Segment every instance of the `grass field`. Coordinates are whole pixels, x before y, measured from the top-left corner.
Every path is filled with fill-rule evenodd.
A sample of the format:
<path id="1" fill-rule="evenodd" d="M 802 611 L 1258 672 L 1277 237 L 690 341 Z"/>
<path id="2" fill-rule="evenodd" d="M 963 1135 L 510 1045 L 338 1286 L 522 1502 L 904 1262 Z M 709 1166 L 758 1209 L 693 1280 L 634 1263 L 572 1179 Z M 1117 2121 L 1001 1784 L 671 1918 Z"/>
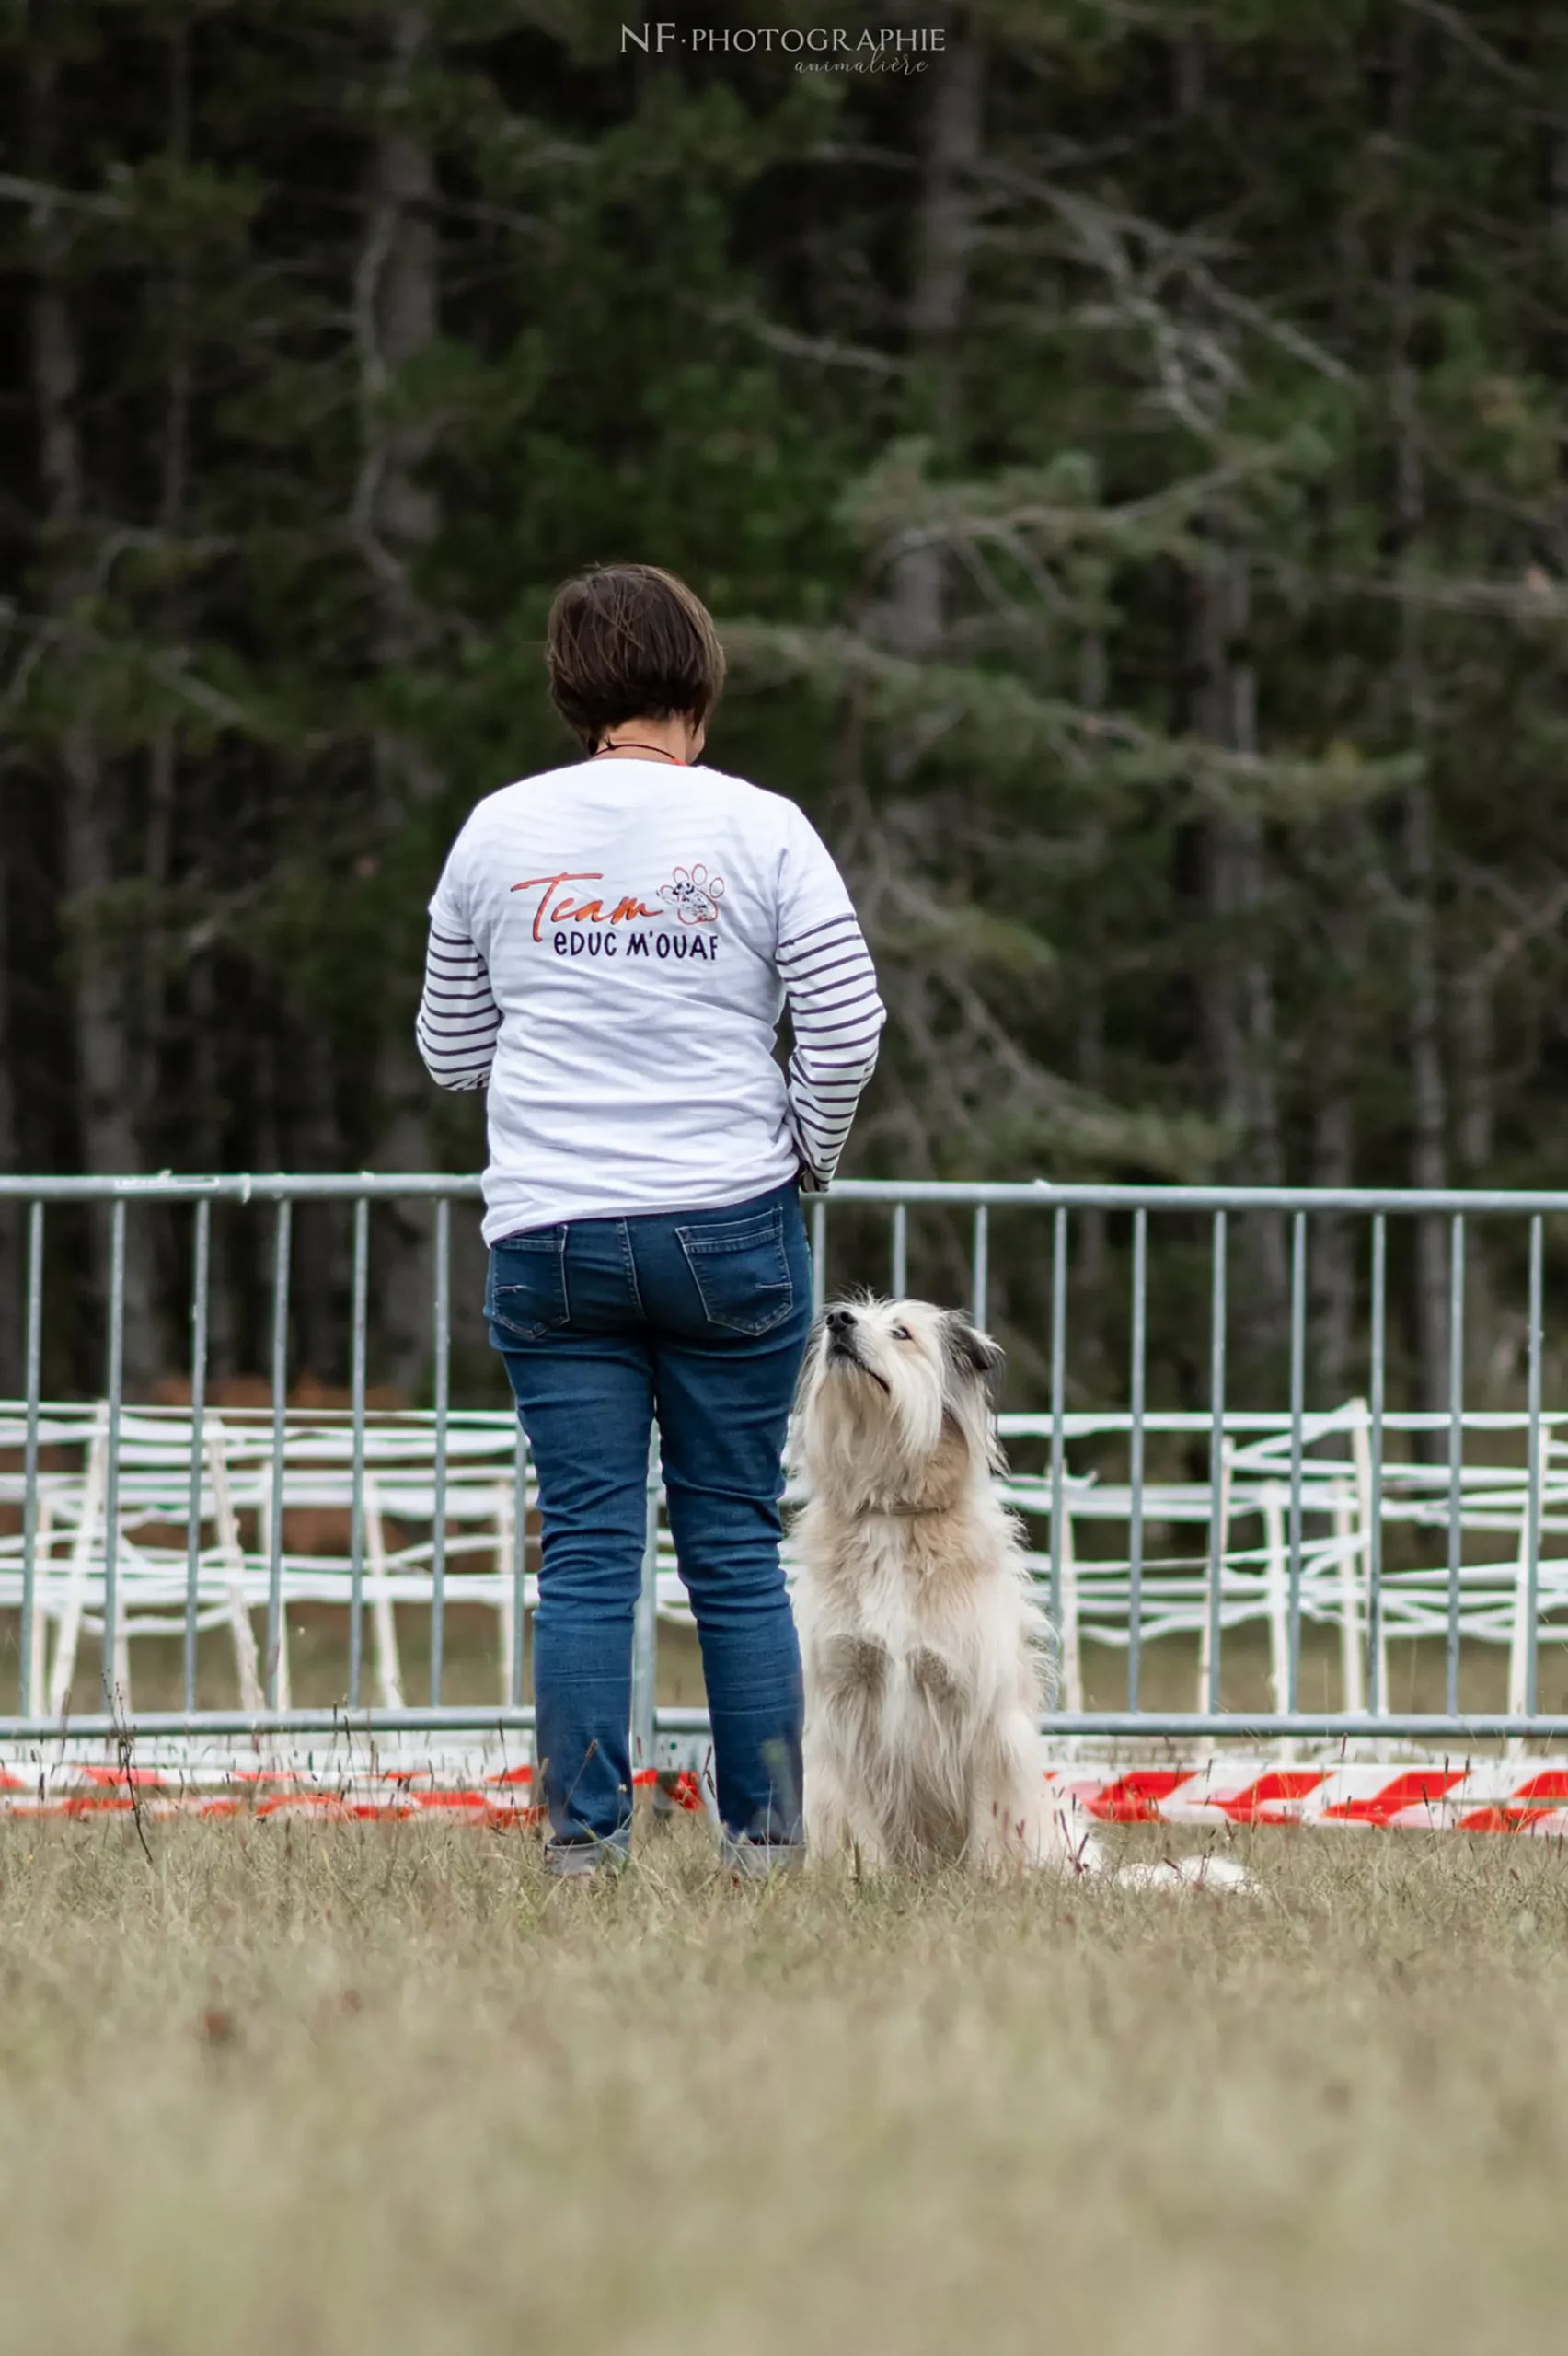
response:
<path id="1" fill-rule="evenodd" d="M 1525 1841 L 1261 1833 L 1243 1849 L 1270 1886 L 1262 1903 L 1053 1884 L 981 1893 L 955 1884 L 733 1888 L 717 1879 L 702 1827 L 686 1819 L 650 1835 L 619 1886 L 548 1888 L 532 1836 L 437 1826 L 149 1825 L 150 1863 L 128 1823 L 0 1826 L 0 2346 L 103 2356 L 303 2356 L 504 2349 L 585 2356 L 1091 2350 L 1113 2356 L 1557 2350 L 1562 2345 L 1568 2138 L 1568 1888 L 1560 1854 Z"/>

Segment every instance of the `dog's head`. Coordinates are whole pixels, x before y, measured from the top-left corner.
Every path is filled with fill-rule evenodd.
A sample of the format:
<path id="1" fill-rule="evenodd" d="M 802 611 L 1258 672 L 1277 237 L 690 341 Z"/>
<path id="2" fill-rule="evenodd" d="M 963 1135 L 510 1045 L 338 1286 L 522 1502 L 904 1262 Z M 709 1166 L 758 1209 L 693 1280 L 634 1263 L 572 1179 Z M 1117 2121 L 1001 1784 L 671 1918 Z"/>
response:
<path id="1" fill-rule="evenodd" d="M 994 1421 L 1005 1360 L 1000 1347 L 963 1314 L 921 1302 L 866 1299 L 832 1305 L 819 1319 L 807 1351 L 797 1404 L 794 1452 L 814 1493 L 831 1496 L 847 1510 L 898 1501 L 921 1507 L 949 1503 L 963 1484 L 1001 1464 Z"/>

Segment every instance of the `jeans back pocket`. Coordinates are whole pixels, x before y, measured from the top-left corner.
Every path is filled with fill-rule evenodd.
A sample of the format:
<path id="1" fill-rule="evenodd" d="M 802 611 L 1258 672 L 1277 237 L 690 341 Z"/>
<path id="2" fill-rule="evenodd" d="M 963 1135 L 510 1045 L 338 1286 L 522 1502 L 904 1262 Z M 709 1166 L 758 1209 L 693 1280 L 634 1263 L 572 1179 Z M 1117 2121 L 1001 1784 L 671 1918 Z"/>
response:
<path id="1" fill-rule="evenodd" d="M 765 1213 L 727 1225 L 717 1224 L 677 1228 L 674 1231 L 695 1282 L 705 1315 L 711 1324 L 748 1336 L 760 1336 L 787 1320 L 794 1308 L 794 1288 L 785 1243 L 782 1209 L 777 1205 Z"/>
<path id="2" fill-rule="evenodd" d="M 564 1265 L 567 1228 L 561 1225 L 502 1239 L 490 1248 L 484 1310 L 497 1347 L 504 1348 L 509 1342 L 528 1342 L 568 1324 L 570 1315 Z"/>

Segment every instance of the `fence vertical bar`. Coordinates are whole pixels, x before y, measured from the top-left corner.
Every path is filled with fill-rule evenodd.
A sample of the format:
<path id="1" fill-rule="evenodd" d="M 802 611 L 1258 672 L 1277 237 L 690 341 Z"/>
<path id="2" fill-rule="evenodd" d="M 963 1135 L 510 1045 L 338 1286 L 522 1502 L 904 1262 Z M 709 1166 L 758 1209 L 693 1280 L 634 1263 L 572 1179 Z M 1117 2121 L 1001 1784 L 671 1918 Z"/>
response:
<path id="1" fill-rule="evenodd" d="M 19 1707 L 21 1715 L 29 1715 L 33 1708 L 32 1659 L 39 1501 L 38 1493 L 41 1369 L 42 1282 L 44 1231 L 44 1205 L 36 1199 L 29 1207 L 26 1287 L 27 1297 L 25 1354 L 26 1418 L 23 1488 L 23 1570 L 19 1675 Z"/>
<path id="2" fill-rule="evenodd" d="M 988 1208 L 983 1204 L 976 1207 L 974 1217 L 972 1260 L 973 1288 L 972 1297 L 974 1323 L 982 1331 L 986 1330 L 988 1317 Z"/>
<path id="3" fill-rule="evenodd" d="M 894 1205 L 892 1228 L 892 1291 L 894 1299 L 902 1299 L 907 1296 L 907 1206 L 902 1201 Z"/>
<path id="4" fill-rule="evenodd" d="M 811 1246 L 813 1267 L 813 1313 L 821 1313 L 825 1302 L 826 1201 L 820 1198 L 813 1202 L 811 1222 Z"/>
<path id="5" fill-rule="evenodd" d="M 278 1675 L 282 1643 L 282 1569 L 284 1522 L 289 1295 L 292 1249 L 292 1203 L 284 1197 L 276 1206 L 271 1321 L 271 1460 L 264 1696 L 267 1708 L 276 1708 Z"/>
<path id="6" fill-rule="evenodd" d="M 102 1680 L 107 1706 L 117 1711 L 119 1701 L 115 1677 L 118 1596 L 118 1561 L 120 1532 L 120 1440 L 122 1402 L 126 1230 L 125 1199 L 117 1196 L 111 1206 L 110 1240 L 110 1316 L 108 1376 L 108 1424 L 105 1498 L 102 1645 Z"/>
<path id="7" fill-rule="evenodd" d="M 446 1517 L 450 1357 L 450 1201 L 443 1196 L 435 1206 L 432 1380 L 434 1415 L 430 1695 L 432 1707 L 440 1707 L 444 1669 L 446 1554 Z"/>
<path id="8" fill-rule="evenodd" d="M 1227 1213 L 1214 1213 L 1211 1247 L 1210 1458 L 1209 1568 L 1207 1611 L 1208 1669 L 1207 1710 L 1212 1715 L 1219 1711 L 1221 1692 L 1222 1585 L 1224 1563 L 1220 1503 L 1225 1478 L 1224 1452 L 1227 1369 Z"/>
<path id="9" fill-rule="evenodd" d="M 1368 1578 L 1366 1693 L 1369 1713 L 1376 1715 L 1386 1707 L 1387 1697 L 1381 1690 L 1383 1542 L 1384 1431 L 1386 1373 L 1387 1219 L 1381 1212 L 1374 1217 L 1372 1237 L 1370 1449 L 1371 1492 L 1370 1526 L 1367 1535 Z"/>
<path id="10" fill-rule="evenodd" d="M 1061 1623 L 1063 1549 L 1065 1380 L 1067 1242 L 1067 1211 L 1058 1207 L 1054 1216 L 1051 1330 L 1051 1480 L 1050 1602 L 1053 1625 L 1059 1637 Z"/>
<path id="11" fill-rule="evenodd" d="M 188 1713 L 195 1708 L 197 1661 L 197 1623 L 202 1544 L 204 1421 L 209 1326 L 211 1203 L 203 1198 L 194 1206 L 191 1299 L 190 1408 L 191 1412 L 187 1514 L 187 1573 L 183 1649 L 183 1704 Z"/>
<path id="12" fill-rule="evenodd" d="M 1144 1528 L 1145 1439 L 1147 1332 L 1147 1212 L 1140 1207 L 1134 1215 L 1133 1245 L 1132 1328 L 1130 1351 L 1129 1573 L 1127 1709 L 1134 1712 L 1139 1707 Z"/>
<path id="13" fill-rule="evenodd" d="M 512 1637 L 512 1653 L 508 1671 L 508 1704 L 514 1709 L 521 1706 L 524 1688 L 526 1588 L 526 1525 L 528 1443 L 520 1420 L 514 1436 L 513 1532 L 513 1538 Z"/>
<path id="14" fill-rule="evenodd" d="M 1446 1707 L 1451 1716 L 1458 1710 L 1462 1550 L 1462 1484 L 1466 1233 L 1463 1215 L 1455 1215 L 1450 1224 L 1449 1299 L 1447 1553 L 1447 1597 Z"/>
<path id="15" fill-rule="evenodd" d="M 365 1411 L 369 1220 L 369 1201 L 363 1195 L 355 1199 L 353 1210 L 351 1373 L 352 1449 L 349 1706 L 359 1707 L 363 1653 L 363 1594 L 365 1532 L 364 1488 L 366 1447 Z"/>
<path id="16" fill-rule="evenodd" d="M 1528 1505 L 1526 1603 L 1526 1713 L 1533 1717 L 1538 1708 L 1539 1596 L 1542 1465 L 1541 1424 L 1541 1374 L 1543 1309 L 1543 1221 L 1539 1214 L 1531 1218 L 1529 1235 L 1528 1367 Z"/>
<path id="17" fill-rule="evenodd" d="M 1288 1517 L 1288 1607 L 1286 1708 L 1294 1713 L 1299 1706 L 1303 1515 L 1303 1470 L 1306 1336 L 1307 1237 L 1306 1214 L 1296 1212 L 1292 1224 L 1291 1292 L 1289 1360 L 1290 1455 Z"/>
<path id="18" fill-rule="evenodd" d="M 655 1424 L 651 1435 L 645 1489 L 645 1532 L 640 1585 L 634 1623 L 631 1732 L 633 1776 L 645 1774 L 653 1769 L 655 1748 L 658 1531 L 660 1466 L 659 1432 Z"/>

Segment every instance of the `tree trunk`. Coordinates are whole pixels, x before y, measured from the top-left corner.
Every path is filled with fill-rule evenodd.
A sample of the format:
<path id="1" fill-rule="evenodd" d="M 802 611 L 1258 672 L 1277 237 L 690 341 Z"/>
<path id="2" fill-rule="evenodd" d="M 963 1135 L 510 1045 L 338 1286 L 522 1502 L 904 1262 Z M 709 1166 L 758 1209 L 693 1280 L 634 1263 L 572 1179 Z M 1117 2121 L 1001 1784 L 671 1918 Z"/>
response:
<path id="1" fill-rule="evenodd" d="M 1568 246 L 1568 131 L 1562 123 L 1554 123 L 1550 130 L 1548 221 L 1550 237 L 1558 248 Z"/>
<path id="2" fill-rule="evenodd" d="M 1494 1146 L 1495 1049 L 1493 976 L 1488 959 L 1478 959 L 1456 986 L 1452 998 L 1452 1034 L 1456 1087 L 1456 1149 L 1465 1184 L 1481 1185 L 1488 1179 Z M 1467 1363 L 1483 1368 L 1492 1363 L 1495 1322 L 1484 1224 L 1467 1222 L 1465 1265 Z"/>
<path id="3" fill-rule="evenodd" d="M 1313 1329 L 1313 1356 L 1325 1405 L 1339 1404 L 1349 1392 L 1356 1285 L 1354 1244 L 1349 1221 L 1331 1213 L 1309 1221 L 1309 1268 Z M 1354 1118 L 1344 1069 L 1333 1069 L 1324 1075 L 1313 1115 L 1312 1184 L 1340 1190 L 1354 1184 Z"/>
<path id="4" fill-rule="evenodd" d="M 17 1060 L 17 1043 L 10 1006 L 10 955 L 8 917 L 8 849 L 4 831 L 4 811 L 0 808 L 0 1173 L 14 1175 L 20 1172 L 21 1158 L 14 1075 Z M 18 1396 L 23 1381 L 23 1213 L 20 1206 L 0 1202 L 0 1399 Z"/>
<path id="5" fill-rule="evenodd" d="M 1277 1051 L 1274 985 L 1262 941 L 1269 886 L 1267 847 L 1262 820 L 1245 810 L 1215 816 L 1205 825 L 1204 859 L 1208 909 L 1217 939 L 1204 976 L 1204 1021 L 1220 1114 L 1233 1138 L 1232 1171 L 1241 1183 L 1278 1186 L 1286 1175 L 1276 1073 Z M 1257 687 L 1251 650 L 1251 580 L 1247 551 L 1230 543 L 1225 517 L 1210 518 L 1214 561 L 1195 578 L 1193 660 L 1195 686 L 1193 725 L 1210 742 L 1250 756 L 1257 752 Z M 1276 1216 L 1241 1221 L 1237 1245 L 1240 1276 L 1237 1322 L 1243 1360 L 1259 1378 L 1283 1367 L 1278 1340 L 1286 1329 L 1287 1282 L 1284 1226 Z M 1208 53 L 1201 27 L 1187 28 L 1172 47 L 1173 95 L 1177 114 L 1189 121 L 1206 104 Z"/>
<path id="6" fill-rule="evenodd" d="M 171 876 L 179 779 L 178 733 L 173 720 L 165 718 L 156 728 L 149 755 L 144 870 L 153 899 L 154 918 L 144 929 L 139 977 L 143 1068 L 139 1102 L 150 1107 L 160 1102 L 160 1065 L 168 1024 L 164 956 L 165 919 L 158 901 Z M 191 388 L 191 287 L 188 265 L 177 260 L 169 284 L 170 341 L 165 387 L 158 510 L 158 531 L 171 540 L 182 531 L 186 516 Z M 175 177 L 187 169 L 190 158 L 190 45 L 188 26 L 180 21 L 172 28 L 169 40 L 169 160 Z M 183 636 L 184 603 L 177 588 L 166 599 L 163 627 L 175 642 Z"/>
<path id="7" fill-rule="evenodd" d="M 59 752 L 64 777 L 65 899 L 77 917 L 74 1018 L 82 1164 L 92 1174 L 122 1174 L 141 1167 L 133 1097 L 138 1068 L 122 972 L 92 939 L 95 905 L 116 878 L 117 793 L 95 736 L 90 687 L 78 681 Z M 66 230 L 58 209 L 50 213 L 38 232 L 30 329 L 30 365 L 40 441 L 40 470 L 51 549 L 47 600 L 62 627 L 58 646 L 64 662 L 74 659 L 69 616 L 85 584 L 81 542 L 86 520 L 84 463 L 76 410 L 79 378 L 78 345 L 65 283 Z M 131 1220 L 124 1307 L 124 1367 L 127 1384 L 139 1387 L 157 1368 L 158 1357 L 150 1240 L 144 1224 Z M 53 175 L 57 110 L 55 64 L 38 44 L 29 64 L 29 122 L 35 172 L 45 182 Z M 91 1220 L 90 1322 L 102 1329 L 108 1320 L 108 1215 Z"/>
<path id="8" fill-rule="evenodd" d="M 1273 981 L 1262 942 L 1268 894 L 1267 849 L 1262 820 L 1252 812 L 1239 811 L 1211 817 L 1204 829 L 1205 892 L 1216 939 L 1204 980 L 1204 1017 L 1220 1114 L 1234 1140 L 1230 1165 L 1239 1182 L 1262 1186 L 1284 1184 L 1284 1157 L 1276 1072 L 1277 1049 Z M 1246 646 L 1251 607 L 1250 567 L 1244 551 L 1230 548 L 1194 583 L 1195 726 L 1209 741 L 1248 755 L 1257 750 L 1255 675 Z M 1286 1311 L 1287 1281 L 1284 1228 L 1277 1216 L 1248 1218 L 1239 1239 L 1244 1279 L 1239 1290 L 1239 1328 L 1249 1360 L 1258 1369 L 1275 1357 Z"/>
<path id="9" fill-rule="evenodd" d="M 1108 1217 L 1102 1209 L 1090 1209 L 1080 1215 L 1076 1286 L 1083 1304 L 1078 1319 L 1090 1380 L 1096 1382 L 1103 1372 L 1111 1313 L 1104 1291 L 1110 1259 Z M 1083 951 L 1085 972 L 1078 1026 L 1078 1072 L 1083 1088 L 1097 1099 L 1106 1092 L 1106 1011 L 1102 976 L 1110 944 L 1099 923 L 1090 917 Z M 1092 627 L 1084 632 L 1078 653 L 1078 701 L 1085 711 L 1100 711 L 1106 699 L 1107 665 L 1102 631 Z"/>
<path id="10" fill-rule="evenodd" d="M 351 1283 L 350 1219 L 343 1206 L 320 1204 L 304 1206 L 296 1215 L 294 1261 L 297 1271 L 295 1324 L 297 1369 L 329 1382 L 345 1382 L 349 1374 L 348 1337 Z M 308 1171 L 329 1171 L 344 1166 L 349 1158 L 337 1124 L 335 1075 L 329 1044 L 318 1028 L 308 1028 L 297 1040 L 290 1100 L 291 1128 L 289 1149 L 291 1166 Z"/>
<path id="11" fill-rule="evenodd" d="M 1074 1349 L 1080 1380 L 1098 1392 L 1106 1355 L 1107 1302 L 1104 1294 L 1109 1259 L 1108 1222 L 1104 1210 L 1090 1207 L 1079 1213 L 1077 1220 L 1073 1288 L 1076 1298 L 1073 1311 Z M 1096 1097 L 1103 1096 L 1105 1082 L 1104 995 L 1092 978 L 1084 984 L 1078 1024 L 1078 1065 L 1081 1085 Z M 1095 945 L 1090 945 L 1089 962 L 1091 968 L 1098 964 Z"/>
<path id="12" fill-rule="evenodd" d="M 1447 1185 L 1447 1114 L 1435 895 L 1436 866 L 1433 802 L 1424 778 L 1406 788 L 1401 811 L 1407 928 L 1406 1040 L 1410 1064 L 1412 1120 L 1411 1182 L 1417 1188 L 1438 1189 Z M 1401 560 L 1411 559 L 1425 521 L 1424 487 L 1417 432 L 1415 378 L 1408 350 L 1415 280 L 1415 260 L 1409 233 L 1401 232 L 1394 256 L 1395 351 L 1391 371 L 1392 420 L 1395 447 L 1395 501 Z M 1419 1403 L 1428 1413 L 1441 1412 L 1447 1403 L 1448 1283 L 1446 1222 L 1423 1217 L 1416 1226 L 1416 1328 Z M 1401 605 L 1400 690 L 1413 742 L 1421 745 L 1428 740 L 1430 713 L 1420 607 L 1412 598 Z M 1408 111 L 1411 62 L 1408 40 L 1401 47 L 1395 108 L 1401 117 Z"/>
<path id="13" fill-rule="evenodd" d="M 435 498 L 418 479 L 418 470 L 432 448 L 435 429 L 425 420 L 391 421 L 385 405 L 400 370 L 432 346 L 439 330 L 438 249 L 433 214 L 437 187 L 432 158 L 425 143 L 402 115 L 413 75 L 430 44 L 430 21 L 422 9 L 406 8 L 392 17 L 384 121 L 371 166 L 363 239 L 358 259 L 353 293 L 363 428 L 354 518 L 370 564 L 381 585 L 384 638 L 388 653 L 409 651 L 424 636 L 427 619 L 408 581 L 408 563 L 432 541 L 440 518 Z"/>
<path id="14" fill-rule="evenodd" d="M 62 747 L 66 778 L 65 895 L 68 904 L 87 916 L 77 923 L 75 1011 L 77 1091 L 84 1170 L 98 1176 L 135 1172 L 143 1162 L 132 1097 L 139 1061 L 127 1016 L 123 971 L 90 939 L 91 910 L 116 879 L 117 866 L 111 835 L 115 796 L 95 740 L 89 717 L 69 726 Z M 128 1386 L 141 1386 L 160 1369 L 152 1238 L 146 1219 L 132 1214 L 128 1223 L 124 1306 L 124 1373 Z M 109 1316 L 108 1213 L 95 1218 L 94 1307 L 100 1323 Z"/>
<path id="15" fill-rule="evenodd" d="M 975 31 L 963 27 L 937 69 L 926 128 L 913 272 L 907 314 L 912 344 L 928 370 L 931 422 L 940 441 L 951 442 L 957 429 L 962 387 L 957 355 L 974 245 L 974 173 L 982 156 L 986 47 Z M 914 657 L 933 653 L 941 641 L 944 621 L 944 557 L 933 547 L 908 551 L 895 561 L 886 627 L 888 638 L 899 652 Z"/>
<path id="16" fill-rule="evenodd" d="M 413 75 L 431 45 L 431 24 L 424 10 L 406 7 L 392 17 L 386 96 L 387 113 L 373 158 L 365 225 L 354 290 L 364 430 L 356 511 L 362 542 L 377 584 L 381 658 L 387 668 L 414 660 L 432 633 L 432 619 L 409 580 L 409 567 L 434 538 L 440 521 L 438 504 L 417 473 L 433 447 L 434 427 L 425 420 L 390 422 L 385 404 L 399 373 L 432 346 L 439 331 L 439 256 L 433 210 L 438 183 L 430 149 L 401 112 Z M 391 1250 L 396 1267 L 376 1284 L 390 1380 L 412 1391 L 429 1355 L 432 1265 L 428 1212 L 417 1207 L 393 1215 L 376 1231 L 382 1253 Z M 377 1062 L 383 1125 L 375 1160 L 384 1171 L 421 1171 L 432 1161 L 429 1083 L 412 1044 L 414 974 L 388 998 L 399 1021 L 384 1034 Z M 409 807 L 433 799 L 444 784 L 439 769 L 409 740 L 385 732 L 375 745 L 384 823 L 390 832 Z"/>
<path id="17" fill-rule="evenodd" d="M 191 1157 L 195 1168 L 205 1172 L 224 1170 L 227 1154 L 227 1088 L 223 1028 L 227 1010 L 216 958 L 210 953 L 197 956 L 188 968 L 186 979 L 191 1041 Z M 215 1380 L 239 1372 L 240 1252 L 236 1248 L 238 1222 L 252 1220 L 255 1213 L 218 1205 L 213 1214 L 209 1271 L 208 1348 L 210 1372 Z"/>
<path id="18" fill-rule="evenodd" d="M 156 1167 L 179 1165 L 188 1150 L 187 1139 L 168 1133 L 162 1109 L 169 1101 L 165 1083 L 170 991 L 165 895 L 172 876 L 179 778 L 179 745 L 175 722 L 167 715 L 156 723 L 147 755 L 145 810 L 141 870 L 148 893 L 148 914 L 125 964 L 133 1011 L 132 1100 L 144 1118 L 143 1148 Z M 157 530 L 167 542 L 175 542 L 185 524 L 191 389 L 191 293 L 189 267 L 179 258 L 172 263 L 168 285 L 169 331 L 160 457 Z M 171 28 L 168 48 L 168 159 L 175 183 L 190 161 L 190 29 L 180 21 Z M 137 1214 L 147 1282 L 159 1300 L 167 1296 L 166 1274 L 185 1264 L 176 1241 L 179 1226 L 190 1227 L 190 1212 L 147 1204 Z M 160 625 L 166 640 L 177 646 L 183 636 L 187 600 L 177 585 L 161 599 Z"/>
<path id="19" fill-rule="evenodd" d="M 1320 1189 L 1344 1190 L 1355 1183 L 1355 1120 L 1353 1091 L 1359 1041 L 1348 1013 L 1366 957 L 1366 918 L 1357 895 L 1357 881 L 1375 854 L 1365 821 L 1355 816 L 1330 819 L 1324 833 L 1325 858 L 1321 884 L 1325 987 L 1309 1052 L 1313 1082 L 1310 1181 Z M 1311 1218 L 1308 1237 L 1311 1357 L 1323 1405 L 1333 1406 L 1362 1387 L 1352 1372 L 1360 1257 L 1366 1242 L 1361 1223 L 1333 1213 Z"/>
<path id="20" fill-rule="evenodd" d="M 1412 1121 L 1411 1156 L 1411 1183 L 1423 1189 L 1440 1189 L 1447 1185 L 1447 1107 L 1437 956 L 1432 803 L 1424 783 L 1407 790 L 1402 814 L 1409 914 L 1407 1034 L 1410 1057 Z M 1448 1293 L 1447 1228 L 1443 1219 L 1423 1218 L 1417 1221 L 1417 1320 L 1421 1403 L 1427 1412 L 1441 1412 L 1447 1400 Z"/>

